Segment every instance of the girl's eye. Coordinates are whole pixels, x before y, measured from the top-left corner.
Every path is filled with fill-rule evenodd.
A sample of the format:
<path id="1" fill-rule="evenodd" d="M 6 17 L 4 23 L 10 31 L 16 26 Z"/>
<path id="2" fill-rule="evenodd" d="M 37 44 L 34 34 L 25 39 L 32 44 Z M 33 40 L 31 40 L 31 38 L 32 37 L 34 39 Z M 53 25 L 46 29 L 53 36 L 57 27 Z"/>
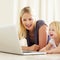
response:
<path id="1" fill-rule="evenodd" d="M 56 31 L 53 29 L 49 29 L 49 31 Z"/>
<path id="2" fill-rule="evenodd" d="M 50 28 L 49 31 L 51 30 Z"/>
<path id="3" fill-rule="evenodd" d="M 53 28 L 52 31 L 55 31 Z"/>

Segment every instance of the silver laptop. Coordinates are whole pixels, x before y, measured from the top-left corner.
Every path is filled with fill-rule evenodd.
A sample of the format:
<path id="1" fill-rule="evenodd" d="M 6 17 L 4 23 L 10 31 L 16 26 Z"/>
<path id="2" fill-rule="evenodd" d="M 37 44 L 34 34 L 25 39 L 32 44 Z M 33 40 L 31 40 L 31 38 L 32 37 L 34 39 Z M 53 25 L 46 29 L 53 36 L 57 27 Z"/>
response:
<path id="1" fill-rule="evenodd" d="M 10 25 L 6 26 L 0 27 L 0 52 L 8 53 L 17 54 L 27 55 L 34 54 L 46 54 L 46 52 L 30 52 L 26 53 L 28 52 L 23 53 L 22 49 L 19 43 L 18 35 L 16 26 L 14 25 Z"/>

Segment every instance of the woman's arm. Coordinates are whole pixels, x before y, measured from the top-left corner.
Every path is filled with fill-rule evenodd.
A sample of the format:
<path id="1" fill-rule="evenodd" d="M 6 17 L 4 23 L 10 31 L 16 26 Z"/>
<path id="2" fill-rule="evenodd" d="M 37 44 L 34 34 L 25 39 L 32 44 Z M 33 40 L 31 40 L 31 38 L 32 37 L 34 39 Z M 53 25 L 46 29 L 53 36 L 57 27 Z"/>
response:
<path id="1" fill-rule="evenodd" d="M 35 45 L 29 46 L 31 47 L 26 46 L 22 46 L 22 50 L 34 51 L 40 50 L 39 49 L 39 45 L 33 44 Z"/>
<path id="2" fill-rule="evenodd" d="M 45 52 L 49 50 L 52 46 L 49 42 L 44 48 L 40 49 L 41 53 L 42 51 L 46 51 Z"/>
<path id="3" fill-rule="evenodd" d="M 46 46 L 48 37 L 47 31 L 47 27 L 48 26 L 44 25 L 40 28 L 39 29 L 39 33 L 38 31 L 39 37 L 39 43 L 40 49 Z"/>

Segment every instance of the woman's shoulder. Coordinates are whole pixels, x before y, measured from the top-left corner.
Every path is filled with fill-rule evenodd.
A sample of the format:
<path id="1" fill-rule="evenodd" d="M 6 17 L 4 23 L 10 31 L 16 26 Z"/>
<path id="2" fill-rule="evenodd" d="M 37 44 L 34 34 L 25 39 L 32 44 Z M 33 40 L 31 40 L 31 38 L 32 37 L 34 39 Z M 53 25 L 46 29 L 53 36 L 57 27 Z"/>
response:
<path id="1" fill-rule="evenodd" d="M 40 24 L 44 24 L 46 23 L 42 20 L 37 20 L 37 22 L 35 23 Z"/>
<path id="2" fill-rule="evenodd" d="M 36 23 L 36 27 L 39 28 L 44 25 L 46 25 L 44 21 L 42 20 L 37 20 Z"/>

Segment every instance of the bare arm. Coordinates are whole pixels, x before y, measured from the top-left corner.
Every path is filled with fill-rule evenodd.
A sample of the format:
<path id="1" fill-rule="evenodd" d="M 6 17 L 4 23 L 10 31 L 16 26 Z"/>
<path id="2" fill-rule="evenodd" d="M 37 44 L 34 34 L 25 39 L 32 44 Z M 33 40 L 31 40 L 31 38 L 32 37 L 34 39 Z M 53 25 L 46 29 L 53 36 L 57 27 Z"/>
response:
<path id="1" fill-rule="evenodd" d="M 60 54 L 60 45 L 54 49 L 52 49 L 46 52 L 49 54 Z"/>
<path id="2" fill-rule="evenodd" d="M 39 45 L 34 44 L 34 45 L 27 47 L 29 46 L 22 46 L 22 50 L 29 50 L 27 51 L 31 50 L 29 51 L 35 51 L 39 50 Z"/>
<path id="3" fill-rule="evenodd" d="M 47 34 L 47 26 L 45 25 L 43 25 L 39 30 L 38 34 L 39 32 L 39 43 L 40 49 L 46 46 L 47 42 L 48 35 Z"/>
<path id="4" fill-rule="evenodd" d="M 40 51 L 48 51 L 52 46 L 49 42 L 44 48 L 40 49 Z"/>

